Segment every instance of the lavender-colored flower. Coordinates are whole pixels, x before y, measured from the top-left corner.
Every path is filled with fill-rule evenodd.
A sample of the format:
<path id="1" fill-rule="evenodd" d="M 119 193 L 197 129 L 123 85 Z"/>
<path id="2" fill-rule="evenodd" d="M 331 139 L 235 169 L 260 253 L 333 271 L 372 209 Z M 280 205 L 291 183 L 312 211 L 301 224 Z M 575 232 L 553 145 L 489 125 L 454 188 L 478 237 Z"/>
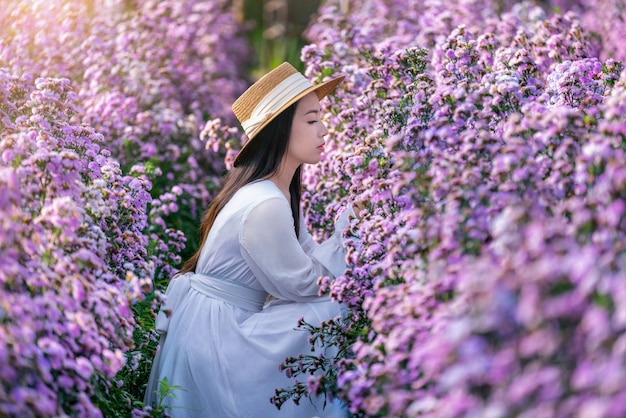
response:
<path id="1" fill-rule="evenodd" d="M 574 13 L 555 14 L 526 3 L 513 6 L 466 2 L 445 5 L 438 2 L 338 2 L 326 2 L 308 33 L 312 43 L 301 52 L 309 74 L 346 73 L 346 82 L 327 103 L 329 126 L 338 126 L 329 139 L 329 152 L 320 165 L 306 169 L 304 197 L 314 210 L 306 218 L 320 238 L 328 234 L 336 208 L 349 199 L 368 207 L 346 233 L 348 271 L 330 284 L 329 293 L 350 308 L 347 320 L 333 326 L 343 332 L 332 335 L 327 327 L 316 330 L 342 348 L 347 357 L 335 363 L 337 384 L 352 413 L 368 416 L 574 416 L 582 407 L 593 416 L 621 416 L 624 392 L 615 385 L 624 384 L 624 356 L 613 354 L 622 347 L 624 313 L 617 302 L 623 282 L 624 212 L 623 136 L 624 132 L 624 76 L 621 65 L 597 56 L 597 46 Z M 366 15 L 371 7 L 385 8 L 385 22 Z M 611 384 L 603 385 L 598 373 L 611 364 Z M 318 214 L 321 207 L 330 207 L 326 215 Z"/>

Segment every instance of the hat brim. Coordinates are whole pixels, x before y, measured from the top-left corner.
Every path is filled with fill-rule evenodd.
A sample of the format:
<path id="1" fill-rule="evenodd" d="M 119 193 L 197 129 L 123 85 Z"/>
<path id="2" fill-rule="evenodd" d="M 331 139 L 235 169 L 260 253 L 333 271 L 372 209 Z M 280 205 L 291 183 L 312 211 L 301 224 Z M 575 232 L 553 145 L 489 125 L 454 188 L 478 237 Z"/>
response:
<path id="1" fill-rule="evenodd" d="M 282 106 L 258 128 L 253 136 L 249 137 L 235 157 L 233 164 L 236 167 L 240 161 L 240 157 L 246 148 L 258 134 L 266 126 L 281 113 L 290 106 L 311 92 L 315 92 L 319 100 L 320 100 L 332 92 L 345 77 L 342 75 L 322 83 L 312 86 L 298 94 L 291 99 Z"/>

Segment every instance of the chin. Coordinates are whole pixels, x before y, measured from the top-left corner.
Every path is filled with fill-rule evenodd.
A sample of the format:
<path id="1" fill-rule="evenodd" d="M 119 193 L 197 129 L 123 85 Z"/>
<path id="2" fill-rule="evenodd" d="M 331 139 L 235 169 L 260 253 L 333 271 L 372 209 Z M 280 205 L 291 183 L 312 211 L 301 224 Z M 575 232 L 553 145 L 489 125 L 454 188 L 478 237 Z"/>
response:
<path id="1" fill-rule="evenodd" d="M 319 163 L 321 160 L 321 155 L 317 155 L 319 156 L 311 156 L 308 158 L 304 158 L 300 161 L 302 161 L 302 164 L 310 164 L 310 165 Z"/>

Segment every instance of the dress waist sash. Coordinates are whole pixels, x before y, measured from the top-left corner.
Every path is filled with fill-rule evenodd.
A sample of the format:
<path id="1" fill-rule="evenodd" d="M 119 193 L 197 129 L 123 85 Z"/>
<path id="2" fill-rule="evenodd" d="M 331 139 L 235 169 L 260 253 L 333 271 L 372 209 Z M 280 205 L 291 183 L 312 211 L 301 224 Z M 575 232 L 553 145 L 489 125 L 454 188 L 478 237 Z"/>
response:
<path id="1" fill-rule="evenodd" d="M 155 324 L 155 329 L 160 333 L 167 333 L 171 316 L 176 310 L 183 298 L 192 288 L 212 299 L 219 300 L 239 307 L 245 310 L 257 312 L 261 310 L 265 302 L 267 295 L 266 291 L 256 290 L 228 279 L 197 273 L 189 272 L 184 274 L 175 276 L 170 282 L 166 291 L 165 297 L 166 299 L 157 316 Z"/>
<path id="2" fill-rule="evenodd" d="M 261 290 L 257 290 L 231 280 L 223 278 L 201 274 L 194 274 L 190 279 L 192 288 L 202 293 L 211 298 L 224 301 L 249 311 L 261 311 L 267 297 L 267 293 Z"/>

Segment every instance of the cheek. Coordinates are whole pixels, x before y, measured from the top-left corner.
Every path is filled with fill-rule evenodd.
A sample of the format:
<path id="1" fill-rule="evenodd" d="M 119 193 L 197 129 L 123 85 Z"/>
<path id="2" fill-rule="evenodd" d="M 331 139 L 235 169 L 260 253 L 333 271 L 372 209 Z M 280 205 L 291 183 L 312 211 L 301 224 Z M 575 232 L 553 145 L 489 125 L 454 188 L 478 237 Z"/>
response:
<path id="1" fill-rule="evenodd" d="M 307 142 L 311 142 L 312 138 L 316 138 L 319 133 L 319 128 L 315 125 L 319 124 L 310 125 L 305 123 L 298 124 L 294 124 L 291 130 L 290 143 L 292 143 L 296 146 L 303 145 Z"/>
<path id="2" fill-rule="evenodd" d="M 291 128 L 290 135 L 290 141 L 292 141 L 296 142 L 306 135 L 306 131 L 307 125 L 301 122 L 298 122 L 294 121 Z"/>

